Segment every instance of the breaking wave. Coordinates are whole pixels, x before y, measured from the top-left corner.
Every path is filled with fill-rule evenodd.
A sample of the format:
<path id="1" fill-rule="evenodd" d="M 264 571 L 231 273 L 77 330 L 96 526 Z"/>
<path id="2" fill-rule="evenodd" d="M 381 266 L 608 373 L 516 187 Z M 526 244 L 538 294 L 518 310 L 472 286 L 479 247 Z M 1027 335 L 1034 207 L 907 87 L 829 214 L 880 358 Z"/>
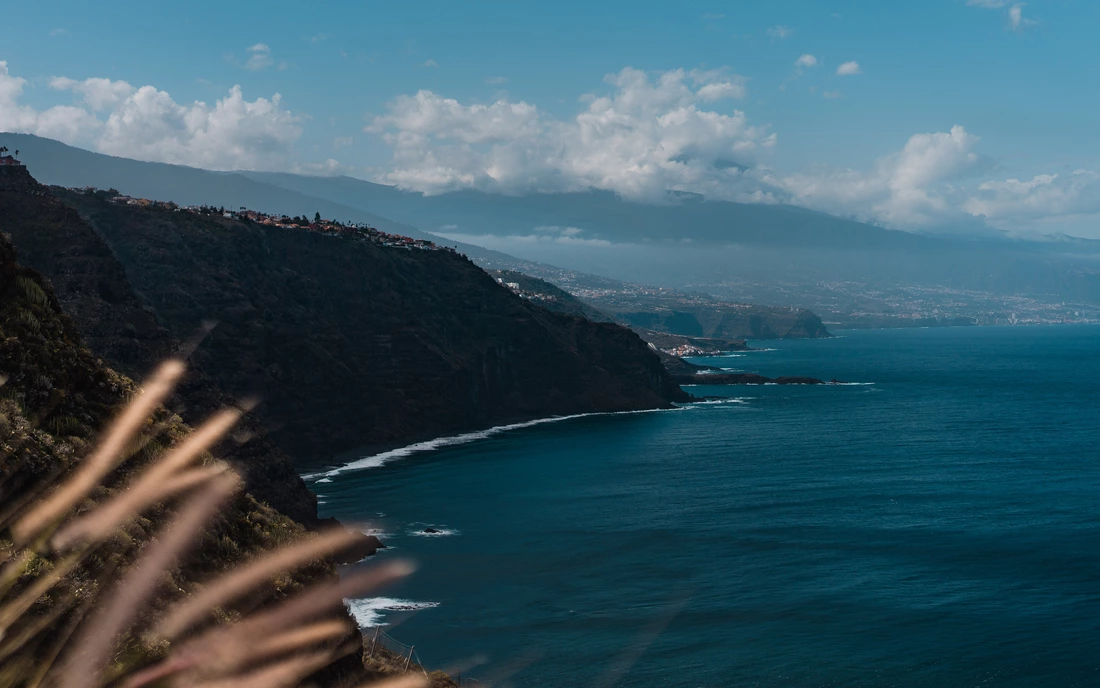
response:
<path id="1" fill-rule="evenodd" d="M 344 599 L 345 605 L 356 620 L 360 628 L 364 628 L 387 625 L 383 620 L 384 612 L 403 611 L 416 611 L 438 607 L 439 602 L 420 602 L 395 598 L 375 597 L 362 599 Z"/>
<path id="2" fill-rule="evenodd" d="M 393 460 L 406 457 L 418 453 L 436 450 L 445 447 L 464 444 L 491 437 L 504 432 L 586 417 L 627 415 L 680 410 L 681 406 L 668 409 L 650 409 L 634 411 L 587 413 L 544 418 L 494 427 L 453 436 L 439 438 L 414 444 L 358 459 L 342 466 L 325 471 L 301 476 L 306 480 L 321 481 L 346 472 L 379 467 Z"/>

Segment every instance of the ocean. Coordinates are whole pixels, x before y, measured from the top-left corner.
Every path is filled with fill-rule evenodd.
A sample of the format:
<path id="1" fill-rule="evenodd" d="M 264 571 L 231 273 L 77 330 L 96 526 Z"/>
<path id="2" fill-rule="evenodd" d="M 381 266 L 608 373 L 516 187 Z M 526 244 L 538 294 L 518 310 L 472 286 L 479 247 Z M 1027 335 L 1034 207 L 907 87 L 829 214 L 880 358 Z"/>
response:
<path id="1" fill-rule="evenodd" d="M 361 621 L 411 645 L 424 663 L 500 686 L 1098 686 L 1100 674 L 1100 326 L 847 331 L 829 340 L 753 342 L 761 350 L 698 362 L 767 375 L 806 375 L 863 384 L 816 386 L 707 386 L 688 390 L 724 399 L 669 411 L 581 417 L 467 436 L 396 452 L 308 480 L 320 494 L 321 514 L 382 533 L 389 546 L 378 558 L 409 557 L 420 564 L 417 573 L 377 598 L 350 602 Z"/>

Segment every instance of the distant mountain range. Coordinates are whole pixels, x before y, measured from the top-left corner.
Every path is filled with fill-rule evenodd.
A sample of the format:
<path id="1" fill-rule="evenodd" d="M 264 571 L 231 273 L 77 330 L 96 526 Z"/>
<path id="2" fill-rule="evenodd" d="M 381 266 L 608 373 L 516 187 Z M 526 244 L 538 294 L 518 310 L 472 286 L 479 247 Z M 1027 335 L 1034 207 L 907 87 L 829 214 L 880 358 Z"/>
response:
<path id="1" fill-rule="evenodd" d="M 1045 241 L 1026 241 L 1003 237 L 967 238 L 896 231 L 790 206 L 710 201 L 691 194 L 672 195 L 666 205 L 642 205 L 602 191 L 512 197 L 468 191 L 429 196 L 348 177 L 321 177 L 259 172 L 218 173 L 173 165 L 133 161 L 88 152 L 34 136 L 4 134 L 4 144 L 17 149 L 42 182 L 67 186 L 113 187 L 131 195 L 195 204 L 250 208 L 293 215 L 320 213 L 323 217 L 367 223 L 384 230 L 454 245 L 484 267 L 525 271 L 524 262 L 548 263 L 617 280 L 704 292 L 721 299 L 806 307 L 835 323 L 900 324 L 1016 319 L 1048 321 L 1090 317 L 1100 303 L 1100 242 L 1060 237 Z M 545 270 L 537 276 L 553 280 Z"/>

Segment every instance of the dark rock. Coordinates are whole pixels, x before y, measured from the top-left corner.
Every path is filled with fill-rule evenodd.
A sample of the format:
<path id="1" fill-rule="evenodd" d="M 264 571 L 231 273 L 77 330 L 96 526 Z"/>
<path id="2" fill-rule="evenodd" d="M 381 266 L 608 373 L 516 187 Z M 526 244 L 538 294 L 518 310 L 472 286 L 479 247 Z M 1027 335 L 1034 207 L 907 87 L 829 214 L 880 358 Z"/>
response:
<path id="1" fill-rule="evenodd" d="M 355 542 L 343 550 L 334 554 L 333 558 L 335 563 L 339 565 L 353 564 L 373 555 L 380 549 L 385 549 L 386 545 L 381 542 L 376 536 L 356 533 Z"/>
<path id="2" fill-rule="evenodd" d="M 437 534 L 442 532 L 434 528 L 429 527 L 425 528 L 424 528 L 422 532 L 428 534 Z"/>

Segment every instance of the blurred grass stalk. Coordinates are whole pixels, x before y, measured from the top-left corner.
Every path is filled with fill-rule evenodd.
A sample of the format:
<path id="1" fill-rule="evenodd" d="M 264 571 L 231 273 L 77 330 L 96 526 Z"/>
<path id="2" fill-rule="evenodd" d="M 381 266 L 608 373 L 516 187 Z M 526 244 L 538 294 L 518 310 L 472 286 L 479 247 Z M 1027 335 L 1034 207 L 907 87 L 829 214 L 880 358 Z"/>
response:
<path id="1" fill-rule="evenodd" d="M 357 631 L 339 611 L 345 598 L 356 597 L 411 573 L 411 564 L 398 561 L 358 571 L 340 579 L 313 584 L 281 601 L 227 622 L 224 608 L 256 591 L 256 587 L 351 545 L 355 536 L 341 529 L 315 534 L 244 563 L 205 583 L 194 594 L 166 600 L 163 583 L 227 502 L 241 490 L 241 479 L 225 464 L 206 454 L 242 417 L 241 409 L 223 410 L 177 444 L 138 467 L 135 477 L 97 504 L 93 499 L 110 475 L 143 447 L 142 431 L 185 373 L 183 361 L 171 360 L 161 365 L 105 432 L 97 447 L 67 476 L 41 486 L 33 497 L 5 507 L 0 527 L 0 688 L 80 688 L 166 686 L 292 687 L 349 653 L 361 652 Z M 159 505 L 170 506 L 166 522 L 151 539 L 130 548 L 122 558 L 105 546 L 120 536 L 127 524 Z M 424 675 L 417 673 L 386 679 L 383 684 L 397 688 L 428 685 Z M 128 652 L 135 642 L 146 651 Z"/>

